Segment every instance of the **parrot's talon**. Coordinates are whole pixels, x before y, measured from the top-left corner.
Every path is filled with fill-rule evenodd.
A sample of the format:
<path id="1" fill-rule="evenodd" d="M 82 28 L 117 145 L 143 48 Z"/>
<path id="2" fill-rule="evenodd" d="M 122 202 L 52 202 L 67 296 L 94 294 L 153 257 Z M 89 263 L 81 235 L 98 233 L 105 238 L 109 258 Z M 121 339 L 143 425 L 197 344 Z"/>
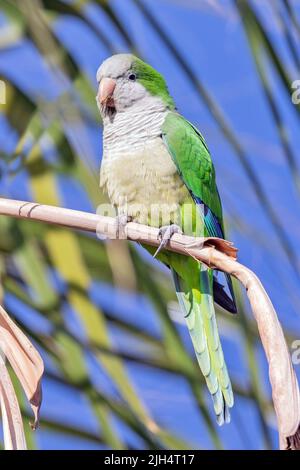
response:
<path id="1" fill-rule="evenodd" d="M 160 227 L 157 238 L 160 242 L 160 244 L 157 249 L 154 255 L 153 256 L 154 258 L 159 254 L 161 250 L 165 248 L 171 239 L 174 234 L 177 233 L 181 234 L 183 233 L 181 229 L 178 225 L 174 224 L 170 224 L 172 225 Z"/>
<path id="2" fill-rule="evenodd" d="M 125 228 L 127 224 L 128 223 L 132 221 L 132 217 L 131 217 L 126 214 L 120 214 L 122 215 L 118 215 L 115 219 L 116 223 L 116 239 L 126 239 Z"/>

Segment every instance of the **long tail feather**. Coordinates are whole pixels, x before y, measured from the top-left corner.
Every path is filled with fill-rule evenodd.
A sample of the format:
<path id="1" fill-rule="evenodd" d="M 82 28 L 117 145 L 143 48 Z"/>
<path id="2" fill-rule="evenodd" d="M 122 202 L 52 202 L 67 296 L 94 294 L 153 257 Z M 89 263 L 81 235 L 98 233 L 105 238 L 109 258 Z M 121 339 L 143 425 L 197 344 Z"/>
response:
<path id="1" fill-rule="evenodd" d="M 213 302 L 213 280 L 212 271 L 207 269 L 204 265 L 200 265 L 199 270 L 199 282 L 197 286 L 192 287 L 173 270 L 175 285 L 178 299 L 184 314 L 191 337 L 200 368 L 204 376 L 213 401 L 214 409 L 217 419 L 218 424 L 221 425 L 225 422 L 230 422 L 230 414 L 229 409 L 233 406 L 234 402 L 232 389 L 220 341 Z"/>

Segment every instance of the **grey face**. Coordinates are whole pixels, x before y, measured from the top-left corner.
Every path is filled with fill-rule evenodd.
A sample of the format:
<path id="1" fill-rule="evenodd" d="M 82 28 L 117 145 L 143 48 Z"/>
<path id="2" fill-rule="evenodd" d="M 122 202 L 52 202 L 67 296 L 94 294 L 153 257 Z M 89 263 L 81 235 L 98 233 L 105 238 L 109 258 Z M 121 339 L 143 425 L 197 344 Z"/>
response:
<path id="1" fill-rule="evenodd" d="M 133 60 L 133 56 L 130 54 L 118 54 L 110 57 L 103 62 L 99 68 L 97 72 L 97 81 L 100 82 L 101 78 L 106 77 L 116 79 L 120 77 L 125 76 L 128 71 L 132 68 Z"/>
<path id="2" fill-rule="evenodd" d="M 133 63 L 134 59 L 132 55 L 128 54 L 118 54 L 106 59 L 99 68 L 97 72 L 97 80 L 99 84 L 98 93 L 96 99 L 102 117 L 111 116 L 118 112 L 123 112 L 144 98 L 147 94 L 145 89 L 137 80 L 137 78 L 133 70 Z"/>

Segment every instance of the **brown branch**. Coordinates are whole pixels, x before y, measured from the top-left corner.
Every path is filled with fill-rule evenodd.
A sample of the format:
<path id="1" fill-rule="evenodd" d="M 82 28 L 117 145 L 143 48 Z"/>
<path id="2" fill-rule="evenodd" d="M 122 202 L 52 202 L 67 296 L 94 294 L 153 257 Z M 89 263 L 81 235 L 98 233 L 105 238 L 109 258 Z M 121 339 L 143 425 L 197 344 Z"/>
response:
<path id="1" fill-rule="evenodd" d="M 166 249 L 185 255 L 189 255 L 202 262 L 208 266 L 230 274 L 240 281 L 246 290 L 253 314 L 257 322 L 259 332 L 269 365 L 269 376 L 272 388 L 272 395 L 278 424 L 280 445 L 280 449 L 300 449 L 300 396 L 298 384 L 284 337 L 282 329 L 272 304 L 260 281 L 252 271 L 236 261 L 237 250 L 230 242 L 216 238 L 195 238 L 175 233 Z M 4 199 L 0 199 L 0 215 L 6 215 L 21 218 L 35 220 L 96 233 L 101 237 L 106 237 L 112 239 L 117 238 L 117 228 L 115 219 L 94 214 L 78 211 L 26 202 Z M 124 229 L 123 238 L 155 246 L 159 246 L 158 235 L 158 229 L 134 223 L 128 223 Z"/>

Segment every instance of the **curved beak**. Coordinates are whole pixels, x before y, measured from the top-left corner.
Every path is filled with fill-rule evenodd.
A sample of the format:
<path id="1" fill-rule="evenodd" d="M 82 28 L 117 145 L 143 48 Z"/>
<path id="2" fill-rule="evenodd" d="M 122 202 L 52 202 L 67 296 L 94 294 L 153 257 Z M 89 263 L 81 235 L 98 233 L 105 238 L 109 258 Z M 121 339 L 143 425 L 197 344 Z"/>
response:
<path id="1" fill-rule="evenodd" d="M 114 106 L 113 95 L 116 85 L 116 81 L 110 78 L 103 77 L 101 81 L 99 87 L 98 94 L 98 98 L 101 105 L 107 104 L 108 106 L 112 107 Z"/>

